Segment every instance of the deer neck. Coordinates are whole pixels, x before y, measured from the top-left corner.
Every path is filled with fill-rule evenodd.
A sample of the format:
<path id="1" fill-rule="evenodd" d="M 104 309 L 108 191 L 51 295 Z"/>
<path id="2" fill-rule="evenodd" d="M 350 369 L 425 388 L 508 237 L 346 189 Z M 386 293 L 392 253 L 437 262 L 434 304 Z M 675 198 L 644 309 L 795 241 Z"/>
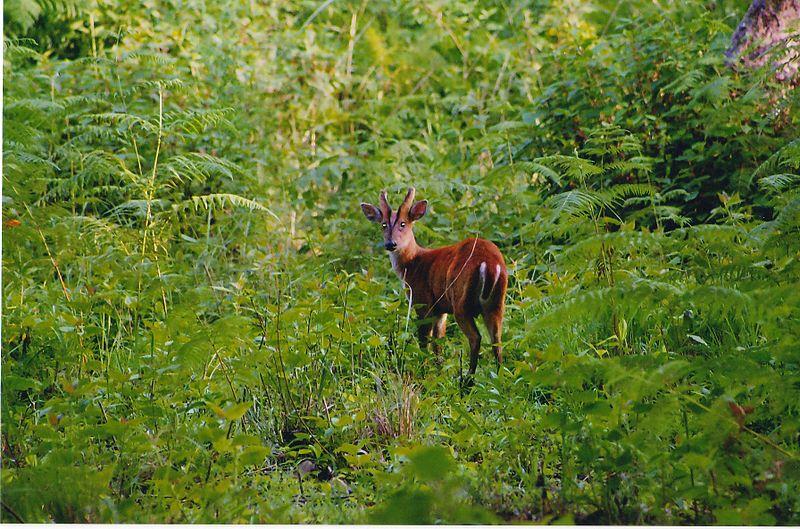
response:
<path id="1" fill-rule="evenodd" d="M 403 280 L 413 269 L 415 265 L 415 262 L 419 255 L 425 251 L 425 249 L 419 246 L 413 238 L 412 238 L 411 242 L 407 245 L 402 250 L 390 253 L 390 259 L 394 270 L 399 277 Z"/>

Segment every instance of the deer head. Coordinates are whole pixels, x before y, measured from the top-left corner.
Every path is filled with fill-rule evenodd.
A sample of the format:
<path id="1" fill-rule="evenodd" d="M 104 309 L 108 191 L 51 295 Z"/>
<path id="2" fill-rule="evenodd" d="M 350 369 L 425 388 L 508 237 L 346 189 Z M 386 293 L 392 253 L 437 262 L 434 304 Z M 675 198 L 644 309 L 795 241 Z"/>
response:
<path id="1" fill-rule="evenodd" d="M 380 208 L 368 203 L 361 203 L 361 208 L 368 220 L 380 224 L 382 228 L 385 250 L 392 252 L 401 252 L 410 246 L 416 244 L 413 232 L 413 224 L 426 213 L 428 203 L 427 200 L 414 202 L 415 189 L 410 186 L 407 193 L 398 210 L 393 213 L 386 197 L 386 191 L 382 191 L 380 195 Z"/>

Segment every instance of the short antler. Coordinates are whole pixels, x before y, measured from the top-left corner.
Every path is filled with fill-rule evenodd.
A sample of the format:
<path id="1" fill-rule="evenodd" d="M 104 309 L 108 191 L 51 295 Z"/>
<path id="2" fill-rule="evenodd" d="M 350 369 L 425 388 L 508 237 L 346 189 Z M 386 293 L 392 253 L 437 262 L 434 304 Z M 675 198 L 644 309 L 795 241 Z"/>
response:
<path id="1" fill-rule="evenodd" d="M 415 188 L 409 186 L 408 191 L 402 204 L 398 209 L 398 214 L 404 207 L 407 213 L 410 209 L 413 203 L 415 195 Z"/>
<path id="2" fill-rule="evenodd" d="M 382 190 L 380 194 L 380 204 L 381 212 L 383 216 L 384 222 L 390 222 L 391 208 L 386 197 L 386 191 Z"/>

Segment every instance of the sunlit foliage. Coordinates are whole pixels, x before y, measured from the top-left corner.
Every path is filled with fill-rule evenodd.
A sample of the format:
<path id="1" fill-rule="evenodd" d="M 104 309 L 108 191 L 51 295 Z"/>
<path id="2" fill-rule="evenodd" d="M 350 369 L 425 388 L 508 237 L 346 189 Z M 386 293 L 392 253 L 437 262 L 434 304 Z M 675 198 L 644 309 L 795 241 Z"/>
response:
<path id="1" fill-rule="evenodd" d="M 800 153 L 797 93 L 776 82 L 770 71 L 732 71 L 722 55 L 746 2 L 540 1 L 205 2 L 201 0 L 46 2 L 16 0 L 4 3 L 2 418 L 2 520 L 7 521 L 491 523 L 501 521 L 688 524 L 799 524 L 800 512 Z M 357 204 L 386 188 L 396 195 L 412 183 L 432 207 L 415 231 L 422 245 L 437 246 L 478 234 L 499 244 L 510 272 L 504 367 L 496 373 L 484 350 L 473 389 L 460 388 L 464 339 L 451 323 L 441 357 L 419 349 L 400 284 Z"/>

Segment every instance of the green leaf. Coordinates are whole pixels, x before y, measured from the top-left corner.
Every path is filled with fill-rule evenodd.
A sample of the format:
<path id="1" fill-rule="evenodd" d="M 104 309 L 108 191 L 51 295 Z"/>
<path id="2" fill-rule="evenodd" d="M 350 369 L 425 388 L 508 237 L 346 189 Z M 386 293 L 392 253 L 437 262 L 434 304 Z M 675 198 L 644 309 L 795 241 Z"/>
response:
<path id="1" fill-rule="evenodd" d="M 431 446 L 429 447 L 420 447 L 415 449 L 409 454 L 410 464 L 410 468 L 416 477 L 423 480 L 432 480 L 443 479 L 454 467 L 454 462 L 450 453 L 446 448 L 438 446 Z"/>
<path id="2" fill-rule="evenodd" d="M 227 420 L 234 421 L 240 419 L 249 410 L 252 405 L 252 402 L 242 402 L 229 406 L 224 409 L 219 406 L 212 403 L 208 403 L 208 406 L 220 417 Z"/>

